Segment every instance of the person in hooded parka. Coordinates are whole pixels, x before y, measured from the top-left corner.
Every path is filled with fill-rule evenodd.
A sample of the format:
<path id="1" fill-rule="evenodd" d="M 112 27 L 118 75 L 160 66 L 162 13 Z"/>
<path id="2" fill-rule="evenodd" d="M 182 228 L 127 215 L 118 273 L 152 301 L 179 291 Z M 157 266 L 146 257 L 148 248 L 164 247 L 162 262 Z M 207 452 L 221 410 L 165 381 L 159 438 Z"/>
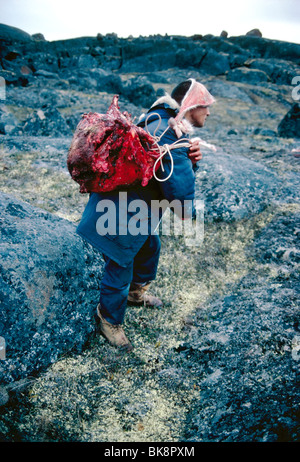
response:
<path id="1" fill-rule="evenodd" d="M 203 127 L 210 112 L 210 106 L 216 101 L 203 84 L 193 79 L 188 79 L 175 87 L 171 94 L 166 94 L 155 102 L 146 114 L 140 118 L 138 125 L 157 138 L 159 146 L 170 146 L 171 148 L 161 160 L 161 165 L 154 176 L 146 186 L 134 185 L 122 190 L 91 194 L 76 232 L 102 253 L 105 263 L 100 289 L 100 298 L 96 310 L 99 332 L 114 346 L 130 351 L 133 347 L 126 335 L 123 326 L 127 304 L 161 307 L 163 302 L 148 292 L 149 286 L 156 277 L 161 246 L 157 228 L 164 209 L 152 206 L 165 200 L 170 204 L 174 201 L 181 206 L 173 210 L 181 219 L 192 217 L 195 213 L 194 207 L 195 191 L 195 172 L 198 167 L 197 163 L 202 156 L 198 142 L 186 142 L 193 132 L 195 127 Z M 139 222 L 141 232 L 137 232 L 137 221 Z M 140 207 L 137 220 L 137 203 Z"/>

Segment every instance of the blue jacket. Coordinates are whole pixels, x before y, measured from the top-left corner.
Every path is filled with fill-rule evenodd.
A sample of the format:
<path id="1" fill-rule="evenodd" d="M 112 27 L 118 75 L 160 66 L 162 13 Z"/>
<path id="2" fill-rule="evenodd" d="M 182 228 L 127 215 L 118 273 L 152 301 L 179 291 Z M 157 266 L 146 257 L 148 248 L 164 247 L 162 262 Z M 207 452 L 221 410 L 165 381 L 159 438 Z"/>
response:
<path id="1" fill-rule="evenodd" d="M 180 147 L 172 150 L 173 163 L 173 171 L 169 179 L 164 182 L 159 182 L 153 177 L 146 186 L 136 185 L 116 191 L 101 193 L 91 193 L 87 204 L 77 229 L 77 233 L 100 251 L 115 261 L 121 266 L 126 266 L 131 262 L 146 240 L 151 232 L 153 233 L 162 215 L 162 210 L 152 206 L 155 199 L 156 204 L 165 199 L 170 202 L 175 200 L 180 201 L 182 209 L 182 216 L 191 216 L 191 204 L 194 199 L 195 189 L 195 176 L 193 164 L 188 156 L 189 147 Z M 175 111 L 163 104 L 150 109 L 147 115 L 139 122 L 139 126 L 145 128 L 145 121 L 147 116 L 147 130 L 152 135 L 157 128 L 156 136 L 160 136 L 167 129 L 169 118 L 176 115 Z M 170 157 L 166 154 L 163 159 L 163 172 L 160 166 L 157 172 L 157 177 L 166 178 L 172 169 Z M 160 145 L 171 144 L 179 140 L 173 129 L 169 128 L 159 142 Z M 143 201 L 144 207 L 136 207 L 142 203 L 133 201 Z M 140 227 L 140 232 L 137 231 L 138 223 Z"/>

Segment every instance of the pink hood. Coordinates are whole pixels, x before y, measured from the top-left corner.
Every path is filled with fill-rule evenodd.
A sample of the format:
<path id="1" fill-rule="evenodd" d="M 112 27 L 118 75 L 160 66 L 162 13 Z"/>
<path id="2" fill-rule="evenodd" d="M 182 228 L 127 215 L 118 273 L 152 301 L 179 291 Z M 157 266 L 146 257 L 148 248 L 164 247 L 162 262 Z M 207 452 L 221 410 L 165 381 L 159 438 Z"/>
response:
<path id="1" fill-rule="evenodd" d="M 190 110 L 200 106 L 205 107 L 209 106 L 215 102 L 215 100 L 209 92 L 204 85 L 198 82 L 194 79 L 190 79 L 192 83 L 181 104 L 179 112 L 175 119 L 180 122 L 185 116 L 186 112 Z"/>

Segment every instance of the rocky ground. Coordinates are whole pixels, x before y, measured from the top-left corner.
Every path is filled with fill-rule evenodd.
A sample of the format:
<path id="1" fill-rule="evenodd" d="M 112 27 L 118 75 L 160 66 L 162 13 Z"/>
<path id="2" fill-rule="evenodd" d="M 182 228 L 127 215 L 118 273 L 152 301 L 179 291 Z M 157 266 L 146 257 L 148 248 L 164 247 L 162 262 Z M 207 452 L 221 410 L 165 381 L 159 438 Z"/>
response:
<path id="1" fill-rule="evenodd" d="M 21 206 L 30 216 L 29 206 L 48 213 L 50 222 L 60 219 L 68 231 L 78 222 L 87 200 L 69 176 L 66 167 L 66 158 L 73 131 L 82 113 L 90 111 L 105 112 L 115 92 L 120 94 L 120 107 L 137 117 L 160 95 L 187 77 L 199 78 L 217 98 L 206 127 L 195 134 L 218 147 L 215 153 L 204 148 L 197 176 L 197 197 L 205 203 L 205 233 L 202 245 L 189 247 L 182 236 L 161 236 L 162 250 L 158 278 L 152 290 L 166 302 L 161 310 L 128 307 L 125 328 L 135 347 L 131 355 L 123 355 L 108 345 L 102 337 L 89 333 L 79 353 L 68 346 L 60 355 L 29 374 L 17 371 L 14 378 L 4 374 L 1 398 L 0 432 L 4 441 L 198 442 L 291 442 L 299 440 L 299 398 L 298 377 L 300 344 L 299 321 L 299 151 L 300 147 L 297 96 L 292 80 L 299 72 L 300 54 L 298 45 L 266 40 L 258 37 L 160 37 L 120 40 L 115 35 L 48 43 L 17 32 L 13 39 L 11 30 L 1 54 L 2 74 L 6 81 L 5 94 L 0 110 L 0 188 L 3 194 L 2 205 L 19 223 Z M 19 224 L 18 233 L 3 233 L 2 249 L 16 249 L 16 235 L 22 232 Z M 26 252 L 19 246 L 16 250 L 28 259 L 30 230 L 27 226 L 23 239 Z M 2 258 L 2 279 L 7 282 L 9 267 L 3 253 Z M 77 269 L 70 286 L 77 291 L 79 275 Z M 1 302 L 5 301 L 9 289 L 1 284 Z M 21 288 L 11 282 L 15 303 Z M 13 271 L 23 283 L 20 267 L 15 264 Z M 32 260 L 39 266 L 39 253 Z M 292 116 L 282 121 L 291 109 Z M 39 236 L 39 228 L 31 228 Z"/>

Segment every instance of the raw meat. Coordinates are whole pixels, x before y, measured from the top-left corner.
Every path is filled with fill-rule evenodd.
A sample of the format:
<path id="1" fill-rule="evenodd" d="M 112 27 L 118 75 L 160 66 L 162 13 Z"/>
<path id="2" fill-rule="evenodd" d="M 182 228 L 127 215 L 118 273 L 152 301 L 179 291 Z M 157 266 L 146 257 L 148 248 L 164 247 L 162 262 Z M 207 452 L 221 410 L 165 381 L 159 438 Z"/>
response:
<path id="1" fill-rule="evenodd" d="M 84 114 L 77 127 L 72 140 L 68 155 L 67 164 L 71 177 L 79 184 L 81 193 L 96 192 L 107 192 L 140 182 L 145 187 L 153 175 L 154 164 L 160 153 L 153 137 L 141 128 L 133 124 L 130 114 L 126 112 L 121 113 L 118 104 L 118 95 L 115 95 L 106 114 L 90 113 Z"/>

